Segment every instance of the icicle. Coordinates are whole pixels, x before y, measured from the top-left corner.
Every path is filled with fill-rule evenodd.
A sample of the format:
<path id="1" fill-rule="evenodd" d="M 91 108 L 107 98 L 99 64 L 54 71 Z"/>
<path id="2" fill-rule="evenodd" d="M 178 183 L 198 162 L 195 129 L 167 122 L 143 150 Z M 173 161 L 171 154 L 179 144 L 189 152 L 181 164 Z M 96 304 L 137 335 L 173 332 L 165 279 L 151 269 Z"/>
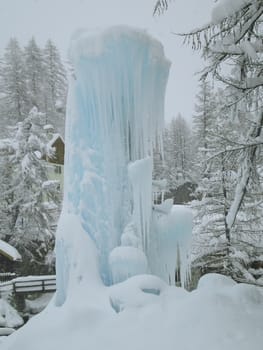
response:
<path id="1" fill-rule="evenodd" d="M 105 31 L 98 32 L 78 31 L 73 38 L 70 53 L 75 72 L 76 80 L 72 80 L 70 90 L 69 103 L 67 108 L 64 213 L 69 212 L 79 216 L 84 230 L 94 241 L 99 253 L 100 271 L 103 281 L 107 284 L 111 283 L 111 272 L 109 268 L 109 256 L 111 251 L 120 244 L 122 234 L 126 225 L 133 220 L 139 235 L 140 245 L 146 248 L 149 232 L 151 213 L 151 191 L 152 149 L 156 139 L 160 140 L 163 127 L 164 97 L 170 63 L 165 58 L 161 44 L 142 31 L 124 27 L 116 27 Z M 142 182 L 135 181 L 132 172 L 141 164 L 141 171 L 146 172 L 138 175 Z M 63 265 L 63 259 L 60 255 L 58 266 Z"/>
<path id="2" fill-rule="evenodd" d="M 172 205 L 172 200 L 166 200 L 163 204 L 155 206 L 152 227 L 152 237 L 147 255 L 149 258 L 149 265 L 152 272 L 163 279 L 168 283 L 174 285 L 180 285 L 185 286 L 189 273 L 189 257 L 188 255 L 190 250 L 192 230 L 192 213 L 190 209 L 184 206 Z"/>

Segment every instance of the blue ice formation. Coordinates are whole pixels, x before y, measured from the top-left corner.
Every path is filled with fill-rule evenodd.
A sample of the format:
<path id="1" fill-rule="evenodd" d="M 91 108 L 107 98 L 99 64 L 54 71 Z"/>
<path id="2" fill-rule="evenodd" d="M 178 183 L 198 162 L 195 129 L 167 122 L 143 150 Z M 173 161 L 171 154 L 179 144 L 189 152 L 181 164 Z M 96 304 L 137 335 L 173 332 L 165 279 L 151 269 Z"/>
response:
<path id="1" fill-rule="evenodd" d="M 57 254 L 58 304 L 62 304 L 66 298 L 66 293 L 69 283 L 70 272 L 77 264 L 77 258 L 72 252 L 70 240 L 79 233 L 69 224 L 64 232 L 66 216 L 75 215 L 78 219 L 83 230 L 91 239 L 96 248 L 101 279 L 107 285 L 120 281 L 134 274 L 150 272 L 148 259 L 152 227 L 152 158 L 153 146 L 157 140 L 160 145 L 164 119 L 164 98 L 170 64 L 164 56 L 162 45 L 144 31 L 123 27 L 114 27 L 107 30 L 98 32 L 78 31 L 72 39 L 70 54 L 75 73 L 71 79 L 68 100 L 66 123 L 65 181 L 63 210 L 58 227 L 56 248 Z"/>
<path id="2" fill-rule="evenodd" d="M 190 276 L 190 265 L 189 267 L 190 257 L 189 255 L 190 251 L 193 219 L 191 209 L 181 205 L 172 205 L 172 200 L 167 200 L 160 205 L 155 205 L 154 208 L 152 218 L 152 227 L 150 244 L 147 255 L 150 266 L 150 270 L 169 284 L 176 285 L 176 284 L 184 286 L 187 283 Z"/>

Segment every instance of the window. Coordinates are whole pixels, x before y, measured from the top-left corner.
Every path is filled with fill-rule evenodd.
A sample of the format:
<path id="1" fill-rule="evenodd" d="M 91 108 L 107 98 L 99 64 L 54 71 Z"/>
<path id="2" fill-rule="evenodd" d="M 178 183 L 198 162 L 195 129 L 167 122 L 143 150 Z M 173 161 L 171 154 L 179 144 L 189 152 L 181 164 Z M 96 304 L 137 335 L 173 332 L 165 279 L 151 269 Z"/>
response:
<path id="1" fill-rule="evenodd" d="M 56 165 L 54 171 L 56 174 L 61 174 L 62 173 L 61 166 L 60 165 Z"/>

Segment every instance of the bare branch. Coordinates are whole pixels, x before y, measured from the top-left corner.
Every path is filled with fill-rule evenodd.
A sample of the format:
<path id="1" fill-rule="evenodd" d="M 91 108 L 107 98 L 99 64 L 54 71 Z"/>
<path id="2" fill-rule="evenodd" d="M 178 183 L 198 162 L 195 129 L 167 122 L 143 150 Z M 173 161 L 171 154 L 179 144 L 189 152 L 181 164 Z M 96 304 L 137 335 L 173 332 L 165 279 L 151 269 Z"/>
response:
<path id="1" fill-rule="evenodd" d="M 169 4 L 169 3 L 174 0 L 158 0 L 155 5 L 153 12 L 153 16 L 157 15 L 161 15 L 162 14 L 166 11 L 168 10 Z"/>

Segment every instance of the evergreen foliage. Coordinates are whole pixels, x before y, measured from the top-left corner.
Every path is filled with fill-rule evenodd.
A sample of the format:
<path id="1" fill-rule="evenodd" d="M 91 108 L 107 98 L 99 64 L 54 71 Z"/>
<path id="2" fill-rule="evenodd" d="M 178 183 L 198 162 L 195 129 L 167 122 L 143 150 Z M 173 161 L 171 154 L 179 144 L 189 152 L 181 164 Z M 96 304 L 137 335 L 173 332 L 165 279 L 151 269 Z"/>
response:
<path id="1" fill-rule="evenodd" d="M 2 205 L 0 213 L 1 219 L 5 217 L 6 225 L 1 224 L 2 228 L 1 233 L 2 238 L 16 246 L 26 260 L 37 262 L 42 265 L 45 265 L 45 257 L 49 250 L 53 248 L 54 238 L 54 233 L 51 226 L 52 220 L 52 215 L 50 211 L 50 207 L 59 206 L 59 190 L 57 181 L 48 181 L 47 168 L 43 158 L 52 153 L 52 149 L 48 149 L 48 140 L 45 132 L 43 128 L 45 121 L 45 116 L 34 107 L 24 121 L 17 124 L 16 131 L 13 138 L 2 142 L 1 173 Z"/>
<path id="2" fill-rule="evenodd" d="M 64 127 L 64 120 L 66 101 L 67 87 L 66 76 L 66 72 L 64 67 L 61 61 L 60 55 L 58 50 L 52 41 L 48 40 L 45 47 L 43 51 L 43 63 L 45 75 L 44 88 L 44 102 L 45 104 L 44 111 L 49 119 L 45 122 L 52 123 L 55 127 L 55 129 L 60 130 Z"/>
<path id="3" fill-rule="evenodd" d="M 39 47 L 33 37 L 23 50 L 15 38 L 11 38 L 0 61 L 0 200 L 0 237 L 17 247 L 23 257 L 23 261 L 21 273 L 30 273 L 34 273 L 47 272 L 48 266 L 46 259 L 50 256 L 54 246 L 54 225 L 61 201 L 61 196 L 58 182 L 48 180 L 47 167 L 44 159 L 51 156 L 51 150 L 47 148 L 48 143 L 47 132 L 43 127 L 48 123 L 47 130 L 53 125 L 56 131 L 63 135 L 67 87 L 66 73 L 58 50 L 52 41 L 48 40 L 44 49 Z"/>
<path id="4" fill-rule="evenodd" d="M 34 38 L 30 40 L 24 49 L 21 49 L 17 39 L 11 38 L 5 50 L 4 56 L 0 61 L 0 116 L 1 136 L 4 137 L 8 136 L 8 126 L 13 126 L 19 121 L 23 121 L 33 107 L 37 107 L 39 111 L 46 114 L 46 124 L 51 123 L 63 136 L 64 132 L 65 107 L 66 103 L 67 86 L 66 72 L 61 60 L 60 55 L 58 50 L 52 41 L 48 40 L 44 49 L 39 48 Z"/>
<path id="5" fill-rule="evenodd" d="M 195 213 L 195 241 L 193 254 L 197 257 L 197 265 L 207 272 L 218 271 L 231 275 L 237 280 L 256 283 L 260 275 L 250 267 L 263 260 L 262 213 L 262 136 L 263 116 L 262 93 L 263 84 L 262 73 L 262 26 L 263 6 L 261 0 L 241 1 L 234 5 L 230 0 L 217 4 L 210 24 L 186 34 L 181 34 L 185 42 L 191 45 L 193 49 L 200 50 L 207 64 L 201 75 L 200 91 L 197 96 L 196 113 L 193 119 L 193 130 L 195 150 L 193 157 L 195 161 L 194 172 L 198 185 L 196 192 L 197 200 L 191 204 Z M 158 1 L 154 13 L 160 13 L 168 9 L 169 1 Z M 212 89 L 212 85 L 218 86 L 218 81 L 220 88 Z"/>
<path id="6" fill-rule="evenodd" d="M 0 104 L 0 108 L 1 114 L 4 120 L 0 120 L 2 125 L 8 121 L 13 124 L 24 119 L 28 111 L 28 95 L 26 83 L 26 78 L 25 65 L 23 59 L 23 52 L 19 45 L 18 41 L 13 37 L 6 48 L 4 56 L 2 62 L 1 66 L 0 91 L 1 95 Z"/>
<path id="7" fill-rule="evenodd" d="M 177 188 L 187 182 L 192 182 L 192 163 L 191 134 L 191 130 L 184 118 L 179 114 L 176 118 L 172 119 L 165 129 L 164 134 L 163 156 L 161 151 L 155 149 L 154 156 L 154 167 L 153 178 L 156 180 L 167 179 L 167 189 L 171 191 Z"/>

